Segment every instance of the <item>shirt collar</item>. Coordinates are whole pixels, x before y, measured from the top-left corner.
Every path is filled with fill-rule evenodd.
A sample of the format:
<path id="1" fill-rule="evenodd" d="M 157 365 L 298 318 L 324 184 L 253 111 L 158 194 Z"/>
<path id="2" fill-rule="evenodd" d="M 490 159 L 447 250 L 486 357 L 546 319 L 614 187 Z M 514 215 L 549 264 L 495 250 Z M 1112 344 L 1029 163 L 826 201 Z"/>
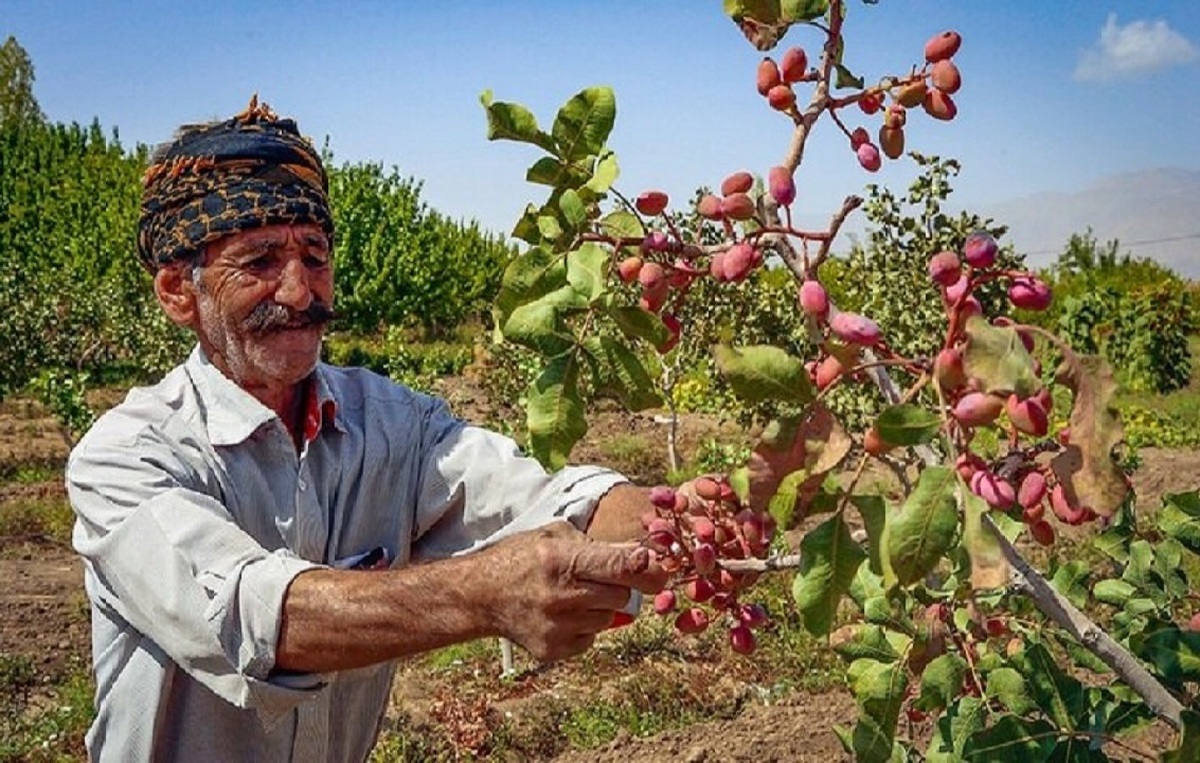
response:
<path id="1" fill-rule="evenodd" d="M 262 425 L 279 417 L 274 412 L 223 374 L 207 357 L 198 344 L 185 363 L 186 371 L 193 381 L 202 404 L 209 441 L 215 446 L 237 445 L 245 441 Z M 323 424 L 330 423 L 340 431 L 345 431 L 337 404 L 323 366 L 320 362 L 309 379 L 314 382 L 306 385 L 305 434 L 314 436 Z"/>

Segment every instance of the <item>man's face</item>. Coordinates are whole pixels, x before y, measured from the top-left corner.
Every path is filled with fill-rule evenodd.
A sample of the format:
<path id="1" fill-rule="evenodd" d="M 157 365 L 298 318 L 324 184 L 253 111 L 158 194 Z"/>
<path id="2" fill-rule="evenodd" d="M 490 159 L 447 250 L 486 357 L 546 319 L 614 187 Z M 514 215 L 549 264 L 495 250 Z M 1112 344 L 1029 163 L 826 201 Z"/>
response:
<path id="1" fill-rule="evenodd" d="M 207 245 L 202 266 L 196 273 L 196 330 L 203 347 L 218 367 L 243 387 L 292 385 L 304 379 L 318 363 L 324 327 L 331 316 L 333 279 L 329 241 L 320 227 L 309 224 L 281 224 L 238 232 Z"/>

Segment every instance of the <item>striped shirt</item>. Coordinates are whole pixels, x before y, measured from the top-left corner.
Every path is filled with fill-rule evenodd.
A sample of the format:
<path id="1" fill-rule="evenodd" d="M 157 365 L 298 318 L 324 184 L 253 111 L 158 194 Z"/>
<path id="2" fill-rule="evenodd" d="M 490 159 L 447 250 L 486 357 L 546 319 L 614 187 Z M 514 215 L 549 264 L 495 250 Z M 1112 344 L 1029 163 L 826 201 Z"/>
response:
<path id="1" fill-rule="evenodd" d="M 563 517 L 583 529 L 601 495 L 625 478 L 595 467 L 569 467 L 549 476 L 535 460 L 521 456 L 512 440 L 454 418 L 442 401 L 407 389 L 366 370 L 319 365 L 310 379 L 303 445 L 298 449 L 279 417 L 219 372 L 198 349 L 154 387 L 137 388 L 96 423 L 70 455 L 66 474 L 69 497 L 77 517 L 72 542 L 84 560 L 86 593 L 90 600 L 97 716 L 86 737 L 91 759 L 102 761 L 362 761 L 369 755 L 386 708 L 395 662 L 329 674 L 296 674 L 273 670 L 285 590 L 297 574 L 316 567 L 343 566 L 381 546 L 394 566 L 468 552 L 504 536 Z"/>

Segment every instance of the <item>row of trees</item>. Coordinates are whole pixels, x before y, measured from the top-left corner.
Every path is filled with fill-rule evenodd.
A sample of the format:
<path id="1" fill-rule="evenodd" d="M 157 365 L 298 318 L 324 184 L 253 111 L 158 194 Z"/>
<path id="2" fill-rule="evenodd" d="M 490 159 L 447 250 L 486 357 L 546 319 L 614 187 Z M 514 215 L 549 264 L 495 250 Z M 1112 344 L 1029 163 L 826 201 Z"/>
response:
<path id="1" fill-rule="evenodd" d="M 163 318 L 135 254 L 141 176 L 147 163 L 147 147 L 124 148 L 115 129 L 107 133 L 97 121 L 89 125 L 52 123 L 44 116 L 33 93 L 33 64 L 11 36 L 0 48 L 0 399 L 35 382 L 44 393 L 65 403 L 80 396 L 85 375 L 92 381 L 134 380 L 179 362 L 190 340 Z M 420 183 L 375 163 L 334 165 L 327 151 L 333 211 L 338 232 L 335 261 L 340 330 L 368 334 L 399 325 L 437 334 L 464 321 L 482 319 L 497 289 L 502 268 L 515 251 L 498 236 L 435 212 L 422 200 Z"/>

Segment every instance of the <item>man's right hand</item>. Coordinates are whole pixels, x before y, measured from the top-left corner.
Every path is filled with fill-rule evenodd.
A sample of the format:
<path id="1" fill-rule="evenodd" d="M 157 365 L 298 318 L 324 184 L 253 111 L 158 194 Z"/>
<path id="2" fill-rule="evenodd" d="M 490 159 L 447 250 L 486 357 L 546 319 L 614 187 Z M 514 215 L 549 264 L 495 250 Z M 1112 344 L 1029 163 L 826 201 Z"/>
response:
<path id="1" fill-rule="evenodd" d="M 521 645 L 540 661 L 556 661 L 582 652 L 591 646 L 597 633 L 612 625 L 614 614 L 627 604 L 633 587 L 647 593 L 658 592 L 666 583 L 667 575 L 653 559 L 648 549 L 629 544 L 612 544 L 593 541 L 565 521 L 510 537 L 477 554 L 479 578 L 474 581 L 482 597 L 481 605 L 503 636 Z"/>

